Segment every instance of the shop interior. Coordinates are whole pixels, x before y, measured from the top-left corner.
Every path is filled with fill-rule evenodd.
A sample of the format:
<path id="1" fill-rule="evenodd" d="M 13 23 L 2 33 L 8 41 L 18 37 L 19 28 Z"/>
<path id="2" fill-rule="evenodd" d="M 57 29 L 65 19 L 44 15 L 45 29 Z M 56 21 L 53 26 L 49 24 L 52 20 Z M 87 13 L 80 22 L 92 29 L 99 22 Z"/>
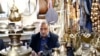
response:
<path id="1" fill-rule="evenodd" d="M 41 26 L 40 26 L 43 21 L 47 22 L 49 27 L 50 32 L 52 32 L 60 37 L 57 38 L 60 45 L 58 48 L 53 48 L 53 51 L 51 52 L 47 50 L 43 53 L 45 54 L 49 54 L 50 53 L 52 55 L 43 55 L 46 56 L 100 56 L 100 0 L 0 0 L 0 41 L 1 39 L 4 44 L 4 46 L 0 51 L 0 55 L 3 56 L 34 56 L 36 55 L 31 55 L 33 50 L 32 50 L 30 46 L 29 46 L 32 35 L 38 33 L 40 30 Z M 2 42 L 0 45 L 1 48 L 2 44 Z M 41 56 L 43 56 L 42 54 Z"/>

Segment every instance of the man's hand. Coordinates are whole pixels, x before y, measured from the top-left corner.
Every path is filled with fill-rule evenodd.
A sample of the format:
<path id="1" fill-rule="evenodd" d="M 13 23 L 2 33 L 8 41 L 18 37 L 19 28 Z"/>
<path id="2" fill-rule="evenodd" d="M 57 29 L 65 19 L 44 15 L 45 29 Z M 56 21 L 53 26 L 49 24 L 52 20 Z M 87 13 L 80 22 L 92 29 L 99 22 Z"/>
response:
<path id="1" fill-rule="evenodd" d="M 38 56 L 42 56 L 40 55 L 44 52 L 42 51 L 40 51 L 39 53 L 38 51 Z"/>
<path id="2" fill-rule="evenodd" d="M 38 56 L 36 52 L 34 51 L 31 52 L 33 53 L 29 56 Z"/>
<path id="3" fill-rule="evenodd" d="M 38 54 L 34 51 L 31 52 L 33 53 L 29 56 L 42 56 L 40 55 L 44 52 L 42 51 L 38 52 Z"/>

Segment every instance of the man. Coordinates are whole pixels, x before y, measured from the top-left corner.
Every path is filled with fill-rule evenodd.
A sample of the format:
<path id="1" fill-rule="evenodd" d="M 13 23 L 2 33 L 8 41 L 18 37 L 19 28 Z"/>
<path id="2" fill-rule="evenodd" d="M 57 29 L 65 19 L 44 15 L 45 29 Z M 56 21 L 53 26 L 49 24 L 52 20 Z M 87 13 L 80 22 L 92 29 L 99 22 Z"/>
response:
<path id="1" fill-rule="evenodd" d="M 40 51 L 44 51 L 46 49 L 51 50 L 53 48 L 59 47 L 58 38 L 59 37 L 55 34 L 49 31 L 49 27 L 47 23 L 46 22 L 42 22 L 41 26 L 40 27 L 40 32 L 36 34 L 32 35 L 32 40 L 31 38 L 30 46 L 32 49 L 33 50 L 37 53 L 38 53 L 38 54 L 42 52 Z"/>

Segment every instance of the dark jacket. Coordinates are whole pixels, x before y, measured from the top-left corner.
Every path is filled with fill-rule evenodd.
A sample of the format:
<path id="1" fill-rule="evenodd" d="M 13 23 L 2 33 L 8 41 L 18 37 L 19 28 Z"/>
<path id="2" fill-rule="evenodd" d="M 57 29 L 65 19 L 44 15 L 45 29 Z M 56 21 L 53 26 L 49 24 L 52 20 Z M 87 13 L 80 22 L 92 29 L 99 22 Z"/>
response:
<path id="1" fill-rule="evenodd" d="M 5 47 L 4 43 L 2 39 L 0 39 L 0 51 L 5 48 Z M 2 56 L 1 53 L 0 56 Z"/>
<path id="2" fill-rule="evenodd" d="M 40 41 L 41 43 L 40 33 L 38 33 L 33 35 L 32 34 L 31 43 L 30 41 L 30 46 L 32 49 L 33 50 L 36 52 L 39 52 L 40 50 Z M 47 45 L 49 50 L 56 47 L 59 47 L 58 38 L 59 37 L 55 34 L 50 32 L 49 31 L 50 37 L 48 40 Z"/>
<path id="3" fill-rule="evenodd" d="M 0 39 L 0 50 L 1 50 L 5 48 L 4 43 L 2 39 Z"/>

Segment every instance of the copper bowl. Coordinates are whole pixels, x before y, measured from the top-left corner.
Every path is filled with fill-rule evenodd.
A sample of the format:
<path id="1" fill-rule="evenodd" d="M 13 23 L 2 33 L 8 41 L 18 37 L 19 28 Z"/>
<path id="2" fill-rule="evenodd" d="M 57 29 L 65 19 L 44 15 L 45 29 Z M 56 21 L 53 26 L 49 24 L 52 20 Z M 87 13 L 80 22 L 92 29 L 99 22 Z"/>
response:
<path id="1" fill-rule="evenodd" d="M 5 34 L 5 31 L 0 31 L 0 34 Z"/>
<path id="2" fill-rule="evenodd" d="M 5 34 L 6 33 L 7 25 L 6 23 L 0 23 L 0 34 Z"/>
<path id="3" fill-rule="evenodd" d="M 34 26 L 27 26 L 22 29 L 25 31 L 31 31 L 35 30 L 36 27 Z"/>
<path id="4" fill-rule="evenodd" d="M 23 33 L 23 30 L 22 29 L 16 30 L 16 29 L 15 30 L 9 30 L 9 34 L 15 34 L 16 33 L 16 34 L 20 34 Z M 15 30 L 16 30 L 16 31 Z"/>
<path id="5" fill-rule="evenodd" d="M 0 23 L 0 29 L 7 29 L 7 24 L 5 23 Z"/>

